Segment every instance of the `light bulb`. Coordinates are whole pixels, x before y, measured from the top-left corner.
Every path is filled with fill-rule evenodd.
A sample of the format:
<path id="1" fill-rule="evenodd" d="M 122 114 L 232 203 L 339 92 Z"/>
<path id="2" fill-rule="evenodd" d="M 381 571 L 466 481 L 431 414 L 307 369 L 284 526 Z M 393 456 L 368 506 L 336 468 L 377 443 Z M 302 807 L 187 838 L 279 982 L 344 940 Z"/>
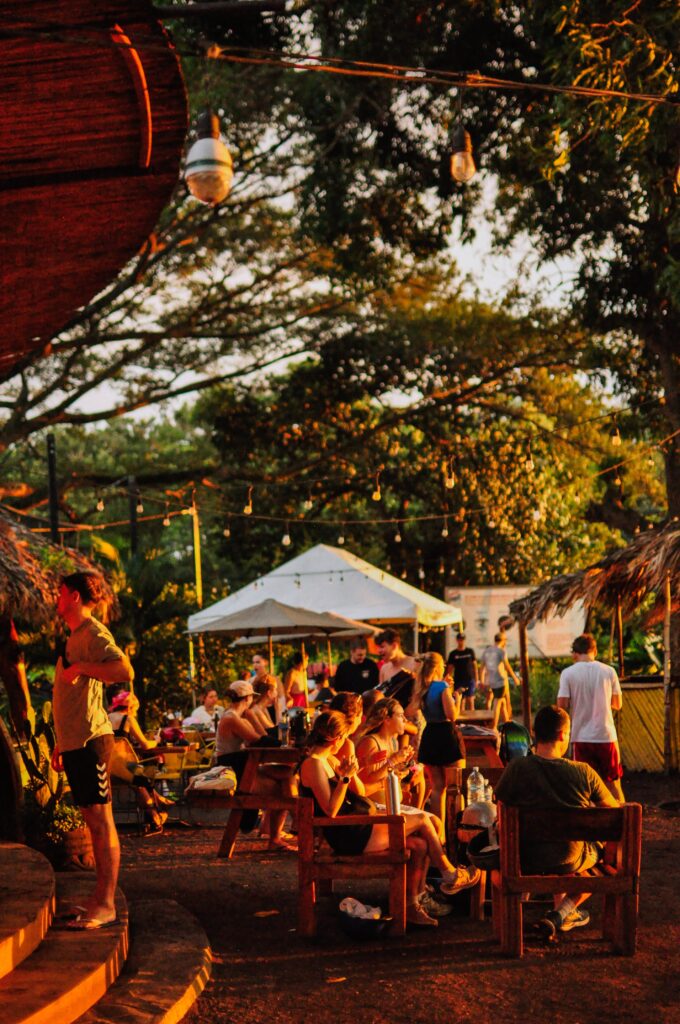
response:
<path id="1" fill-rule="evenodd" d="M 622 483 L 621 477 L 620 476 L 617 472 L 612 481 L 614 485 L 620 487 Z"/>
<path id="2" fill-rule="evenodd" d="M 401 543 L 402 541 L 402 537 L 400 532 L 398 528 L 394 535 L 394 539 L 395 543 Z"/>
<path id="3" fill-rule="evenodd" d="M 229 526 L 226 526 L 223 530 L 223 536 L 228 540 L 231 536 L 231 531 Z"/>
<path id="4" fill-rule="evenodd" d="M 303 507 L 305 511 L 310 511 L 313 507 L 313 502 L 310 494 L 303 503 Z"/>
<path id="5" fill-rule="evenodd" d="M 243 508 L 243 514 L 248 516 L 252 514 L 253 510 L 252 497 L 252 492 L 253 488 L 249 486 L 248 490 L 247 501 Z"/>
<path id="6" fill-rule="evenodd" d="M 230 192 L 233 175 L 233 162 L 228 149 L 221 136 L 219 119 L 207 109 L 199 115 L 197 123 L 197 139 L 188 151 L 185 164 L 184 175 L 188 189 L 198 200 L 206 204 L 215 206 L 224 200 Z"/>
<path id="7" fill-rule="evenodd" d="M 372 500 L 378 503 L 381 499 L 381 493 L 380 486 L 377 484 L 372 494 Z"/>
<path id="8" fill-rule="evenodd" d="M 472 179 L 476 173 L 476 169 L 472 153 L 472 145 L 470 135 L 462 124 L 458 124 L 452 136 L 451 143 L 452 153 L 450 163 L 451 174 L 454 180 L 460 183 L 464 183 Z"/>
<path id="9" fill-rule="evenodd" d="M 139 515 L 140 514 L 144 512 L 144 506 L 142 501 L 140 497 L 137 500 L 136 507 L 136 511 Z"/>
<path id="10" fill-rule="evenodd" d="M 621 446 L 622 441 L 619 429 L 617 424 L 615 423 L 610 431 L 610 440 L 613 447 L 617 447 Z"/>
<path id="11" fill-rule="evenodd" d="M 525 468 L 528 472 L 532 472 L 535 468 L 535 464 L 531 453 L 530 451 L 525 461 Z"/>
<path id="12" fill-rule="evenodd" d="M 405 567 L 401 572 L 400 577 L 402 580 L 406 580 L 407 576 L 407 572 Z"/>
<path id="13" fill-rule="evenodd" d="M 438 573 L 440 575 L 444 575 L 445 573 L 445 566 L 443 560 L 439 562 Z"/>
<path id="14" fill-rule="evenodd" d="M 418 576 L 421 581 L 425 579 L 425 571 L 424 569 L 421 565 L 418 570 Z"/>
<path id="15" fill-rule="evenodd" d="M 535 522 L 539 522 L 542 518 L 542 514 L 541 510 L 537 508 L 536 510 L 535 508 L 532 514 L 532 518 Z"/>
<path id="16" fill-rule="evenodd" d="M 342 547 L 345 543 L 345 538 L 343 534 L 342 533 L 338 536 L 337 540 L 337 544 Z"/>
<path id="17" fill-rule="evenodd" d="M 287 530 L 283 535 L 281 540 L 282 546 L 286 547 L 290 546 L 292 542 L 289 532 Z"/>
<path id="18" fill-rule="evenodd" d="M 97 502 L 96 505 L 96 509 L 99 513 L 100 512 L 104 511 L 105 505 L 104 500 L 100 497 Z"/>
<path id="19" fill-rule="evenodd" d="M 441 531 L 441 535 L 444 539 L 445 538 L 449 536 L 449 532 L 448 525 L 445 523 Z"/>
<path id="20" fill-rule="evenodd" d="M 496 526 L 496 522 L 493 520 L 489 520 L 488 523 L 488 527 L 491 529 L 495 529 Z"/>
<path id="21" fill-rule="evenodd" d="M 451 490 L 455 487 L 455 477 L 452 473 L 448 473 L 445 478 L 445 488 Z"/>

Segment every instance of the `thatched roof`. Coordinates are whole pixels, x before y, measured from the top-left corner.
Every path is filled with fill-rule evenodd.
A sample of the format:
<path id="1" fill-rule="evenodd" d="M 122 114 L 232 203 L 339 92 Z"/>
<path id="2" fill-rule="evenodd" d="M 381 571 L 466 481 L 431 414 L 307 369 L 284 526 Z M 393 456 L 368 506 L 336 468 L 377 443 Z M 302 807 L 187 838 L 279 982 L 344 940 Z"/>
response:
<path id="1" fill-rule="evenodd" d="M 54 619 L 57 593 L 60 577 L 76 570 L 98 571 L 103 575 L 100 568 L 79 552 L 52 544 L 42 535 L 34 533 L 25 527 L 0 514 L 0 615 L 7 615 L 33 626 L 43 625 Z M 110 587 L 106 584 L 109 595 L 109 607 L 115 606 L 115 597 Z M 106 619 L 106 612 L 98 609 L 99 617 Z"/>
<path id="2" fill-rule="evenodd" d="M 581 601 L 588 607 L 598 606 L 615 607 L 619 599 L 624 611 L 633 610 L 649 593 L 657 596 L 657 605 L 662 604 L 666 575 L 670 573 L 672 595 L 676 603 L 680 589 L 680 523 L 672 522 L 661 528 L 646 531 L 634 539 L 627 547 L 616 550 L 588 568 L 554 578 L 541 585 L 524 597 L 510 603 L 510 612 L 516 620 L 529 624 L 546 618 L 550 615 L 561 615 L 577 601 Z M 656 608 L 652 613 L 653 620 L 659 619 Z"/>

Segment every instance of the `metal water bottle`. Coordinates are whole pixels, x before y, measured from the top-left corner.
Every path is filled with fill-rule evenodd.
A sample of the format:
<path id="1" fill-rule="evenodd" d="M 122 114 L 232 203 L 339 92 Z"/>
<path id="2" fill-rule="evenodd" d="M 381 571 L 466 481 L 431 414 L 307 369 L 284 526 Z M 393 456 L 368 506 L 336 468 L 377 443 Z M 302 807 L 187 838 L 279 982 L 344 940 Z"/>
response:
<path id="1" fill-rule="evenodd" d="M 278 729 L 280 742 L 284 747 L 288 743 L 290 723 L 289 722 L 289 713 L 287 709 L 284 709 L 281 715 Z"/>
<path id="2" fill-rule="evenodd" d="M 385 782 L 385 801 L 387 813 L 391 815 L 401 814 L 401 791 L 400 782 L 396 772 L 390 769 L 387 774 Z"/>

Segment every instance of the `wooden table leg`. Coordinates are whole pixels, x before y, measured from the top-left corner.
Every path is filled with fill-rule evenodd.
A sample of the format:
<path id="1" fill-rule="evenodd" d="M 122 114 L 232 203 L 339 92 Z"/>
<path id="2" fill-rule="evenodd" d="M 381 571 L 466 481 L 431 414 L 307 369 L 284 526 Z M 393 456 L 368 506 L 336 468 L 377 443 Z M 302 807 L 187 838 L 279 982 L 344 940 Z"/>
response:
<path id="1" fill-rule="evenodd" d="M 231 858 L 240 826 L 243 814 L 242 810 L 231 809 L 229 813 L 229 817 L 224 830 L 218 851 L 218 857 Z"/>

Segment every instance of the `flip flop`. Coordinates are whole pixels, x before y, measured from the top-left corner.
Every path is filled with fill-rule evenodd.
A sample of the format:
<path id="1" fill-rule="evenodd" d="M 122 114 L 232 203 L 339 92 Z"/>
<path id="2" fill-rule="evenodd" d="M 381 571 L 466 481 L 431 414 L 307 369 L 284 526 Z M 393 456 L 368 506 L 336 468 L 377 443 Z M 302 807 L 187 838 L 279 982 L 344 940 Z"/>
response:
<path id="1" fill-rule="evenodd" d="M 79 905 L 72 905 L 72 907 L 68 910 L 55 915 L 55 921 L 60 922 L 65 922 L 76 919 L 82 914 L 87 914 L 87 908 Z"/>
<path id="2" fill-rule="evenodd" d="M 298 853 L 298 847 L 288 842 L 281 841 L 276 843 L 270 844 L 267 847 L 267 852 L 276 853 L 282 853 L 287 852 Z"/>
<path id="3" fill-rule="evenodd" d="M 96 918 L 82 914 L 80 914 L 74 919 L 66 924 L 66 929 L 76 931 L 91 931 L 109 927 L 117 923 L 117 917 L 103 922 Z"/>

